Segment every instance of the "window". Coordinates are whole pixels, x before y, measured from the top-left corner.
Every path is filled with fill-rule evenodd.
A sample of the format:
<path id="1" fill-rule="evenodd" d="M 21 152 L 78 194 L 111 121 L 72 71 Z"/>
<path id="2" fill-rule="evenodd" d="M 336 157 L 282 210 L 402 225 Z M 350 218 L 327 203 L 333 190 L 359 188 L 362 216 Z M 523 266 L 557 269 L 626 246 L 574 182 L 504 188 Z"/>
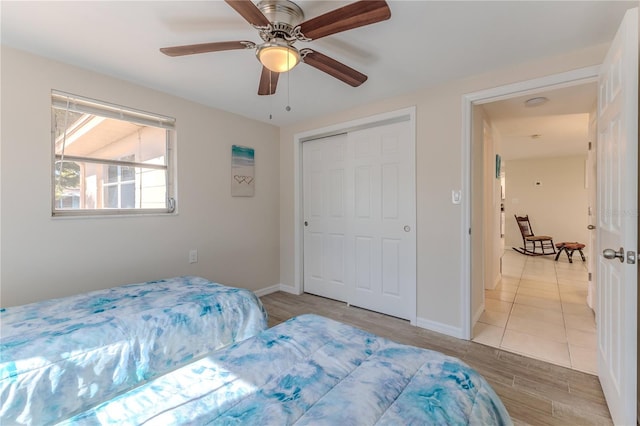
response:
<path id="1" fill-rule="evenodd" d="M 103 185 L 104 192 L 103 196 L 104 200 L 104 205 L 109 208 L 135 208 L 135 169 L 129 166 L 113 165 L 109 165 L 104 168 L 106 168 L 106 181 Z M 129 162 L 133 162 L 135 157 L 132 155 L 120 159 Z"/>
<path id="2" fill-rule="evenodd" d="M 53 158 L 52 175 L 52 212 L 53 216 L 70 215 L 158 213 L 171 213 L 175 209 L 172 159 L 175 119 L 139 111 L 60 92 L 52 91 Z"/>

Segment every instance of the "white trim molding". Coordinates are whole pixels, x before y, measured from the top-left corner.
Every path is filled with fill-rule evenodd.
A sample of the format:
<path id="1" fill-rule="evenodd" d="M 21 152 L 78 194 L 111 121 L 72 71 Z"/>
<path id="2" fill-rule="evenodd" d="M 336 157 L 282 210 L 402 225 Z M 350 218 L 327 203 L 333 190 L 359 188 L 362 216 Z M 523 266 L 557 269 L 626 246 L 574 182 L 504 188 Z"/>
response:
<path id="1" fill-rule="evenodd" d="M 281 290 L 281 288 L 282 284 L 277 284 L 268 287 L 253 291 L 254 293 L 257 297 L 261 297 Z"/>
<path id="2" fill-rule="evenodd" d="M 423 318 L 418 318 L 416 324 L 418 327 L 460 339 L 464 339 L 463 332 L 462 328 L 453 326 Z"/>
<path id="3" fill-rule="evenodd" d="M 481 305 L 478 309 L 473 315 L 472 320 L 472 328 L 478 322 L 483 313 L 485 309 L 485 304 L 484 299 L 483 297 L 483 301 Z"/>
<path id="4" fill-rule="evenodd" d="M 280 291 L 297 295 L 301 292 L 296 292 L 294 287 L 280 283 L 271 286 L 254 291 L 254 294 L 259 297 L 260 297 Z"/>

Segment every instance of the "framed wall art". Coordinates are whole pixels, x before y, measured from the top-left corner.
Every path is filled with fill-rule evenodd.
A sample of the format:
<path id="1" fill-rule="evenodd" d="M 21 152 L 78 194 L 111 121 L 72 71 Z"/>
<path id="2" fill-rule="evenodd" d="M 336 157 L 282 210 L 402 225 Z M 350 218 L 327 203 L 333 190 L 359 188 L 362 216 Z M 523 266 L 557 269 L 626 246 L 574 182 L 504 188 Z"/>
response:
<path id="1" fill-rule="evenodd" d="M 232 145 L 231 166 L 231 196 L 248 197 L 254 196 L 255 188 L 255 153 L 253 148 L 236 145 Z"/>

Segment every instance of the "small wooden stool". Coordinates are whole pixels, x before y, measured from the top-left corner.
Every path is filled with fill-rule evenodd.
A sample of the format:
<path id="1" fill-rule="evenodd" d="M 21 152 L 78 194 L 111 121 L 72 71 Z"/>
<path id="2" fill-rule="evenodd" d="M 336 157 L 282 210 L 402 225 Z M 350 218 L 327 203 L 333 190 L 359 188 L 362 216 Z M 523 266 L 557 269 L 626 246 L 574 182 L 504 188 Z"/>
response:
<path id="1" fill-rule="evenodd" d="M 560 255 L 564 251 L 567 255 L 570 264 L 572 262 L 572 258 L 574 251 L 578 251 L 581 257 L 583 262 L 586 260 L 582 250 L 586 245 L 581 243 L 575 242 L 561 242 L 554 245 L 559 249 L 554 260 L 557 261 Z"/>

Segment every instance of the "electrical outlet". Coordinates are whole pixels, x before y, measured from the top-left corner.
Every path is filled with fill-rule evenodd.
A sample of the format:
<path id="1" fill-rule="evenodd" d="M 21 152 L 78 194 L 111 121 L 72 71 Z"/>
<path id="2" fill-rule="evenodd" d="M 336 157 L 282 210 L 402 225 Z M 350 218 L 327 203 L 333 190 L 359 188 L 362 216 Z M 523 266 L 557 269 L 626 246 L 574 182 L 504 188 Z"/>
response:
<path id="1" fill-rule="evenodd" d="M 191 249 L 189 252 L 189 262 L 190 264 L 197 263 L 198 261 L 198 251 L 195 249 Z"/>

